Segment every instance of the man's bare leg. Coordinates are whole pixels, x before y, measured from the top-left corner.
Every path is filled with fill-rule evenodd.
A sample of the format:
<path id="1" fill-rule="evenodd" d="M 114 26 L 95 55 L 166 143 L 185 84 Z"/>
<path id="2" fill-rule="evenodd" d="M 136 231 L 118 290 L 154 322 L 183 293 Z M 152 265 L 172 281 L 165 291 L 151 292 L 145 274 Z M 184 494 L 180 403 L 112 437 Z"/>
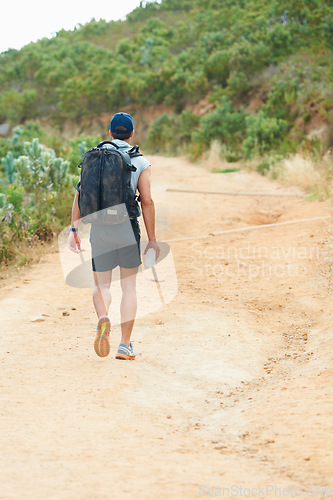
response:
<path id="1" fill-rule="evenodd" d="M 121 342 L 125 344 L 130 345 L 130 339 L 135 319 L 137 308 L 136 286 L 136 282 L 138 267 L 136 268 L 128 269 L 120 267 L 121 286 L 122 292 L 122 298 L 120 307 L 121 319 L 121 329 L 122 337 Z"/>
<path id="2" fill-rule="evenodd" d="M 111 295 L 110 288 L 112 275 L 112 271 L 107 271 L 105 272 L 93 272 L 95 286 L 93 292 L 93 301 L 98 318 L 99 318 L 103 315 L 108 315 L 109 308 L 111 303 Z"/>
<path id="3" fill-rule="evenodd" d="M 93 294 L 93 300 L 98 318 L 97 331 L 94 343 L 94 348 L 97 355 L 101 357 L 107 357 L 110 351 L 110 345 L 109 338 L 111 327 L 110 320 L 108 316 L 108 313 L 111 302 L 111 295 L 110 290 L 112 271 L 105 272 L 94 272 L 94 280 L 95 284 Z"/>

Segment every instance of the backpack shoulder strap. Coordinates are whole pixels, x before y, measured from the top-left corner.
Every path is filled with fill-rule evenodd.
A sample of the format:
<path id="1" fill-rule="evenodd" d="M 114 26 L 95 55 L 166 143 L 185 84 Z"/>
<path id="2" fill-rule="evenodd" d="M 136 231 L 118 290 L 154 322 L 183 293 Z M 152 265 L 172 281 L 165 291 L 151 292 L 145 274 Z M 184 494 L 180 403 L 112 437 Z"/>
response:
<path id="1" fill-rule="evenodd" d="M 131 148 L 131 149 L 127 151 L 127 153 L 130 157 L 131 158 L 142 156 L 143 156 L 141 152 L 139 150 L 139 146 L 137 145 Z"/>
<path id="2" fill-rule="evenodd" d="M 141 152 L 139 151 L 139 147 L 140 146 L 136 145 L 134 146 L 125 152 L 131 157 L 129 158 L 132 158 L 142 156 L 143 156 Z M 99 148 L 106 144 L 109 144 L 113 146 L 118 150 L 121 149 L 117 144 L 111 141 L 101 141 L 97 146 L 97 148 Z"/>
<path id="3" fill-rule="evenodd" d="M 131 162 L 131 157 L 128 153 L 128 151 L 123 151 L 120 147 L 117 152 L 119 153 L 128 169 L 129 169 L 132 171 L 136 171 L 137 169 Z"/>
<path id="4" fill-rule="evenodd" d="M 120 149 L 120 147 L 115 143 L 111 141 L 104 141 L 100 142 L 97 146 L 99 148 L 106 144 L 110 144 L 116 148 L 116 149 Z"/>

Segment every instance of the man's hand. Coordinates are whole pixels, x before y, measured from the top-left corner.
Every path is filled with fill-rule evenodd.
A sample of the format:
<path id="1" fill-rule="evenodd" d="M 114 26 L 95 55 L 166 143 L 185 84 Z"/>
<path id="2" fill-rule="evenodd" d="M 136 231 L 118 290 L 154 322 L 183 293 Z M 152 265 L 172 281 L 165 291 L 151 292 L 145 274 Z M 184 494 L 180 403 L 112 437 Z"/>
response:
<path id="1" fill-rule="evenodd" d="M 70 231 L 69 233 L 68 242 L 68 246 L 70 250 L 76 253 L 79 253 L 81 250 L 81 239 L 78 233 L 79 232 Z"/>
<path id="2" fill-rule="evenodd" d="M 153 248 L 155 250 L 156 254 L 156 262 L 158 258 L 160 253 L 160 249 L 156 241 L 149 241 L 144 252 L 144 256 L 150 248 Z"/>

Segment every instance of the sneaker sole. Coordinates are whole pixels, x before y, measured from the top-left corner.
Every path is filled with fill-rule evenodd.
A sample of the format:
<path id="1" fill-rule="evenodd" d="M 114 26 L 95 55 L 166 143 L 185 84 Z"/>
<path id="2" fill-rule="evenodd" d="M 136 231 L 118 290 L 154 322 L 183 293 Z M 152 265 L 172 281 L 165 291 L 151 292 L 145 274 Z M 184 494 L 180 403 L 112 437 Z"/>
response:
<path id="1" fill-rule="evenodd" d="M 115 358 L 117 359 L 124 360 L 135 360 L 135 356 L 129 356 L 122 354 L 116 354 Z"/>
<path id="2" fill-rule="evenodd" d="M 97 328 L 97 332 L 94 343 L 94 349 L 96 353 L 99 357 L 104 357 L 108 356 L 110 352 L 110 348 L 109 337 L 111 327 L 109 318 L 104 317 L 99 320 Z"/>

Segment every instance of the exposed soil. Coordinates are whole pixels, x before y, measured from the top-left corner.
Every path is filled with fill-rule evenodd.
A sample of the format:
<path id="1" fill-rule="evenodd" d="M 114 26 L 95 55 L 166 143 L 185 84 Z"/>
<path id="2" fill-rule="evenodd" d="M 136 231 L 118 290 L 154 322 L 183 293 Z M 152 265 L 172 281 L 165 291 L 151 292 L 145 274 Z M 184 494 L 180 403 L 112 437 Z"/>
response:
<path id="1" fill-rule="evenodd" d="M 253 173 L 213 174 L 180 158 L 153 157 L 153 191 L 157 213 L 158 238 L 170 244 L 177 274 L 179 294 L 159 311 L 138 318 L 132 335 L 138 358 L 132 362 L 121 362 L 114 358 L 119 340 L 120 326 L 115 324 L 112 331 L 110 357 L 99 359 L 93 349 L 96 321 L 89 289 L 72 288 L 65 284 L 57 250 L 48 254 L 22 278 L 8 281 L 0 290 L 1 348 L 1 499 L 189 499 L 210 496 L 228 496 L 257 498 L 259 485 L 262 497 L 308 497 L 310 488 L 317 488 L 315 496 L 333 494 L 332 468 L 333 346 L 332 264 L 333 260 L 331 219 L 332 205 L 304 200 L 296 188 L 287 188 Z M 238 193 L 245 196 L 167 191 L 177 189 Z M 278 224 L 301 219 L 317 219 L 293 224 Z M 240 231 L 256 224 L 261 227 Z M 31 321 L 43 314 L 42 321 Z"/>

